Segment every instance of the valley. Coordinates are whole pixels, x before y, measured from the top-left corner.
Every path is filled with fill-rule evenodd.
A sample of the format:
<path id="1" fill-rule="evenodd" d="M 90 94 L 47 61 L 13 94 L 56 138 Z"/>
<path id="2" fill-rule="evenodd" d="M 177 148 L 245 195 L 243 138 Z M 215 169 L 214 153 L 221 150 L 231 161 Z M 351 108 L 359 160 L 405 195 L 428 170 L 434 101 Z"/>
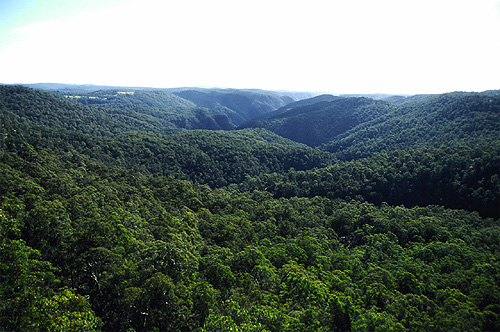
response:
<path id="1" fill-rule="evenodd" d="M 387 95 L 333 95 L 257 90 L 182 88 L 163 89 L 45 84 L 26 86 L 0 84 L 0 330 L 11 331 L 391 331 L 500 331 L 500 90 L 407 96 Z"/>

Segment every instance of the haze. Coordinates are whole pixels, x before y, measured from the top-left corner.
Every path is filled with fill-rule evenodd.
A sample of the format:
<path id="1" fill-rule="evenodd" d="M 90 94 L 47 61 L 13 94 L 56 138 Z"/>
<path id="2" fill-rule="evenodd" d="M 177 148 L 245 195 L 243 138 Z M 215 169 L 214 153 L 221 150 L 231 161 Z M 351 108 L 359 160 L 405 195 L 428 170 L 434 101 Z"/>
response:
<path id="1" fill-rule="evenodd" d="M 13 0 L 0 3 L 0 83 L 32 83 L 45 82 L 161 87 L 199 86 L 328 92 L 333 93 L 439 93 L 451 91 L 481 91 L 500 88 L 500 1 L 480 0 L 456 1 L 441 0 L 423 1 L 283 1 L 279 0 L 227 1 L 94 0 L 90 1 L 46 0 Z"/>

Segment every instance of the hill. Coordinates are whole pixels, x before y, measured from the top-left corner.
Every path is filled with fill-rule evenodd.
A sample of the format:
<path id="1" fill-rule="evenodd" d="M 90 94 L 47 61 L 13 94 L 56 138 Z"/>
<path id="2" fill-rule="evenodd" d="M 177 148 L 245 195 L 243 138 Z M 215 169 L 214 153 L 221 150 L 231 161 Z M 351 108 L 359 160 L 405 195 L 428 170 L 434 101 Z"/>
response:
<path id="1" fill-rule="evenodd" d="M 129 131 L 142 131 L 168 134 L 183 129 L 230 129 L 235 127 L 226 116 L 194 105 L 172 94 L 153 91 L 124 92 L 113 90 L 99 91 L 86 94 L 64 94 L 60 96 L 50 93 L 19 86 L 0 86 L 0 108 L 3 114 L 22 119 L 22 121 L 57 129 L 73 130 L 88 134 L 107 135 Z"/>
<path id="2" fill-rule="evenodd" d="M 365 98 L 345 98 L 323 95 L 289 105 L 270 114 L 266 118 L 245 123 L 240 127 L 253 128 L 264 128 L 274 132 L 283 137 L 312 146 L 316 146 L 330 141 L 349 130 L 354 128 L 360 124 L 377 118 L 389 112 L 394 111 L 395 107 L 386 102 Z"/>
<path id="3" fill-rule="evenodd" d="M 500 195 L 498 97 L 494 91 L 482 94 L 457 93 L 412 97 L 392 101 L 324 96 L 285 105 L 279 111 L 259 114 L 259 121 L 294 121 L 299 134 L 299 121 L 325 136 L 336 155 L 290 140 L 261 127 L 227 131 L 179 129 L 214 125 L 217 112 L 169 92 L 112 89 L 66 93 L 66 98 L 20 86 L 0 87 L 0 330 L 11 331 L 362 331 L 500 331 L 500 222 L 497 218 Z M 257 100 L 246 92 L 237 94 L 234 108 L 249 115 L 264 106 L 243 104 Z M 235 110 L 216 102 L 214 107 L 237 114 Z M 95 104 L 87 105 L 74 101 L 86 98 Z M 175 122 L 184 116 L 185 124 Z"/>
<path id="4" fill-rule="evenodd" d="M 136 132 L 120 134 L 103 140 L 84 139 L 88 148 L 80 151 L 96 159 L 112 161 L 112 165 L 116 165 L 127 168 L 141 169 L 150 174 L 169 176 L 209 185 L 214 188 L 242 182 L 246 177 L 252 177 L 265 173 L 284 172 L 290 169 L 304 170 L 319 167 L 327 166 L 333 162 L 331 154 L 308 147 L 283 138 L 270 132 L 260 129 L 249 129 L 237 131 L 210 131 L 202 130 L 184 131 L 167 136 Z M 94 150 L 94 147 L 106 146 L 105 149 Z"/>
<path id="5" fill-rule="evenodd" d="M 32 103 L 17 104 L 23 111 L 17 113 L 15 108 L 10 111 L 1 111 L 2 124 L 0 128 L 1 147 L 8 150 L 16 150 L 25 145 L 54 150 L 72 151 L 101 161 L 110 167 L 122 167 L 141 170 L 149 174 L 171 176 L 217 187 L 240 182 L 246 178 L 269 172 L 284 172 L 291 168 L 302 170 L 329 165 L 334 159 L 331 154 L 288 140 L 268 131 L 260 129 L 251 129 L 236 131 L 217 131 L 197 130 L 183 131 L 166 135 L 137 131 L 119 132 L 115 135 L 111 130 L 116 129 L 114 122 L 100 121 L 98 135 L 88 134 L 86 125 L 69 130 L 64 120 L 54 121 L 50 127 L 45 116 L 25 115 Z M 78 110 L 87 109 L 79 104 L 67 103 L 71 107 L 63 111 L 54 112 L 51 116 L 71 112 L 73 106 Z M 34 102 L 39 96 L 50 98 L 65 105 L 67 101 L 29 90 L 33 93 Z M 46 110 L 53 110 L 52 105 L 47 101 Z M 71 119 L 76 119 L 77 113 L 73 113 Z"/>
<path id="6" fill-rule="evenodd" d="M 312 97 L 316 93 L 287 91 L 272 91 L 252 89 L 229 89 L 207 88 L 171 88 L 161 89 L 138 87 L 123 87 L 111 86 L 41 83 L 39 84 L 28 84 L 24 86 L 47 91 L 69 98 L 85 104 L 94 104 L 123 107 L 128 106 L 131 111 L 137 111 L 137 107 L 142 108 L 146 106 L 159 108 L 180 107 L 191 107 L 196 106 L 208 109 L 220 116 L 226 116 L 230 119 L 229 123 L 240 124 L 255 117 L 275 110 L 291 102 Z M 135 109 L 129 106 L 135 105 Z"/>
<path id="7" fill-rule="evenodd" d="M 324 168 L 302 171 L 293 170 L 283 174 L 263 174 L 257 178 L 248 179 L 241 185 L 244 190 L 266 190 L 273 193 L 274 197 L 311 197 L 319 196 L 333 198 L 352 199 L 356 198 L 379 205 L 385 202 L 392 205 L 417 206 L 440 205 L 449 208 L 476 211 L 485 217 L 500 218 L 500 181 L 498 175 L 500 160 L 500 140 L 494 141 L 479 141 L 472 145 L 465 143 L 454 143 L 438 148 L 428 147 L 406 151 L 399 151 L 377 153 L 371 157 L 332 165 Z"/>
<path id="8" fill-rule="evenodd" d="M 378 327 L 403 331 L 498 330 L 499 276 L 500 224 L 496 220 L 480 218 L 478 214 L 435 206 L 409 208 L 319 196 L 311 198 L 274 198 L 266 191 L 240 191 L 233 187 L 213 190 L 206 186 L 110 164 L 96 152 L 109 150 L 108 137 L 93 138 L 95 143 L 83 149 L 97 154 L 93 157 L 70 148 L 77 145 L 73 133 L 59 132 L 65 145 L 46 148 L 7 137 L 6 147 L 0 151 L 0 274 L 0 325 L 10 331 L 73 329 L 93 331 L 152 330 L 172 331 L 181 330 L 218 331 L 228 329 L 283 331 L 325 330 L 363 331 Z M 245 131 L 239 140 L 256 144 L 252 131 Z M 272 135 L 261 133 L 272 141 L 281 140 Z M 352 173 L 361 166 L 352 164 Z"/>
<path id="9" fill-rule="evenodd" d="M 299 109 L 299 108 L 308 106 L 323 102 L 330 102 L 340 98 L 335 96 L 327 94 L 324 94 L 313 97 L 296 101 L 280 108 L 274 112 L 260 117 L 264 119 L 267 118 L 272 118 L 285 113 L 294 109 Z"/>
<path id="10" fill-rule="evenodd" d="M 179 96 L 194 103 L 198 106 L 203 107 L 226 114 L 235 124 L 240 124 L 253 118 L 273 111 L 295 100 L 291 97 L 274 92 L 254 90 L 242 90 L 226 89 L 222 90 L 216 89 L 194 89 L 192 90 L 185 90 L 173 93 Z"/>
<path id="11" fill-rule="evenodd" d="M 322 145 L 321 149 L 334 153 L 339 158 L 343 160 L 355 159 L 369 156 L 376 152 L 389 151 L 427 146 L 437 147 L 455 142 L 476 141 L 491 141 L 498 140 L 500 136 L 500 96 L 471 93 L 448 93 L 450 94 L 435 95 L 420 97 L 402 105 L 393 111 L 369 121 L 363 123 L 339 135 L 329 142 Z"/>
<path id="12" fill-rule="evenodd" d="M 195 107 L 195 104 L 166 91 L 158 90 L 107 89 L 78 94 L 76 93 L 70 93 L 63 91 L 58 92 L 59 95 L 79 102 L 86 105 L 104 105 L 112 107 L 146 106 L 159 109 L 173 107 Z"/>
<path id="13" fill-rule="evenodd" d="M 390 151 L 428 146 L 436 147 L 453 142 L 483 140 L 498 140 L 500 133 L 500 97 L 494 90 L 482 93 L 464 93 L 460 92 L 436 95 L 396 96 L 383 100 L 376 100 L 360 97 L 338 97 L 327 95 L 320 96 L 290 104 L 278 110 L 244 124 L 239 128 L 265 128 L 282 136 L 333 153 L 341 160 L 349 160 L 368 157 L 379 151 Z"/>

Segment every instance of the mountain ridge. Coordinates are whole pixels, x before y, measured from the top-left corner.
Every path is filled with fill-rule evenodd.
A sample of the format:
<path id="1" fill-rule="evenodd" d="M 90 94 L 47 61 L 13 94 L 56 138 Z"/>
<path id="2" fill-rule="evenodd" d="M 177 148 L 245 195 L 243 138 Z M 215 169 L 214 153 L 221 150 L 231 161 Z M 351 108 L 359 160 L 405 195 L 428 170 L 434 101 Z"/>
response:
<path id="1" fill-rule="evenodd" d="M 458 93 L 382 100 L 321 96 L 265 113 L 272 103 L 247 92 L 217 92 L 210 101 L 220 112 L 193 104 L 165 90 L 114 90 L 49 92 L 18 86 L 0 86 L 0 330 L 16 331 L 270 331 L 300 332 L 305 331 L 495 331 L 500 329 L 500 226 L 499 213 L 500 181 L 498 170 L 500 159 L 499 97 L 494 90 L 481 95 Z M 302 139 L 328 140 L 334 134 L 331 153 L 281 136 L 265 128 L 237 129 L 226 114 L 232 113 L 260 121 L 279 121 L 301 131 Z"/>

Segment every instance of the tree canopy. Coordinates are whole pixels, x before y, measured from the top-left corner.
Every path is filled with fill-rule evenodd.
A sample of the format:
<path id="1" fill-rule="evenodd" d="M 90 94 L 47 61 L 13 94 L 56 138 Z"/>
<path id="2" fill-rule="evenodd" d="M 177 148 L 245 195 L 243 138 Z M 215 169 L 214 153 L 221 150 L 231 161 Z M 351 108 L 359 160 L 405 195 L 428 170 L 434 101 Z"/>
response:
<path id="1" fill-rule="evenodd" d="M 333 153 L 301 144 L 261 128 L 237 130 L 182 130 L 174 126 L 172 131 L 148 130 L 126 122 L 112 108 L 134 119 L 132 108 L 122 105 L 84 105 L 55 95 L 21 87 L 0 87 L 0 331 L 473 331 L 500 330 L 500 224 L 498 213 L 500 192 L 498 123 L 493 123 L 499 110 L 495 94 L 456 94 L 427 97 L 398 105 L 362 99 L 347 99 L 356 114 L 358 104 L 386 108 L 380 139 L 386 142 L 397 118 L 403 121 L 410 140 L 412 122 L 418 132 L 421 121 L 410 118 L 427 111 L 425 119 L 450 117 L 433 127 L 435 141 L 364 150 L 373 144 L 352 128 L 345 132 L 362 141 Z M 318 103 L 305 101 L 296 107 L 309 107 Z M 139 97 L 134 107 L 147 107 Z"/>

